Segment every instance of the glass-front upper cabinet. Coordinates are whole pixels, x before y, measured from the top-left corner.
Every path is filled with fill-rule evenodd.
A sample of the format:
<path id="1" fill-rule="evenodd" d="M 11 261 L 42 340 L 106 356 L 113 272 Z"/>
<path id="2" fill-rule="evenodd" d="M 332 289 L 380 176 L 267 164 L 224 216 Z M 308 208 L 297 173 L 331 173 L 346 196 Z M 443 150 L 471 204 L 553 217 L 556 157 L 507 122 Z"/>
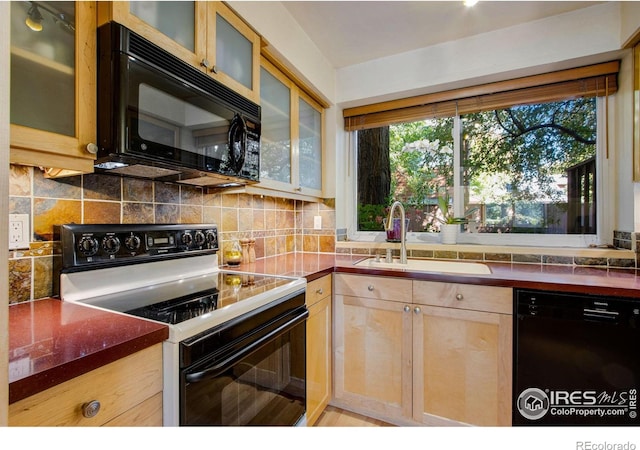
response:
<path id="1" fill-rule="evenodd" d="M 196 67 L 201 68 L 201 64 L 206 64 L 206 48 L 207 2 L 187 1 L 118 1 L 108 2 L 98 2 L 98 26 L 111 21 L 118 22 L 146 39 L 163 48 L 175 56 Z"/>
<path id="2" fill-rule="evenodd" d="M 260 186 L 267 188 L 309 197 L 321 198 L 323 189 L 323 129 L 324 109 L 269 61 L 263 58 L 260 76 L 261 108 L 262 106 L 261 161 Z"/>
<path id="3" fill-rule="evenodd" d="M 322 151 L 323 147 L 322 142 L 322 110 L 307 96 L 302 92 L 299 93 L 299 119 L 298 123 L 299 131 L 299 149 L 300 185 L 304 188 L 321 191 L 322 189 L 322 170 L 323 164 Z"/>
<path id="4" fill-rule="evenodd" d="M 209 11 L 208 16 L 209 20 L 207 41 L 215 44 L 208 47 L 208 55 L 212 65 L 210 70 L 218 80 L 255 102 L 259 104 L 260 100 L 260 36 L 256 33 L 229 8 L 221 2 L 208 2 Z"/>
<path id="5" fill-rule="evenodd" d="M 268 185 L 270 181 L 273 187 L 277 187 L 280 183 L 282 188 L 289 188 L 292 182 L 291 109 L 291 82 L 274 69 L 269 70 L 262 66 L 260 78 L 261 89 L 261 146 L 260 150 L 261 156 L 261 164 L 260 177 L 262 184 Z"/>
<path id="6" fill-rule="evenodd" d="M 39 2 L 14 1 L 10 6 L 11 23 L 10 42 L 10 89 L 11 155 L 11 163 L 49 167 L 49 176 L 82 172 L 92 172 L 96 137 L 96 96 L 95 65 L 96 53 L 95 22 L 95 3 L 67 1 Z"/>
<path id="7" fill-rule="evenodd" d="M 115 20 L 143 37 L 165 49 L 177 57 L 205 72 L 227 86 L 255 102 L 259 103 L 259 65 L 260 37 L 230 9 L 220 1 L 148 1 L 128 1 L 98 2 L 98 25 Z"/>

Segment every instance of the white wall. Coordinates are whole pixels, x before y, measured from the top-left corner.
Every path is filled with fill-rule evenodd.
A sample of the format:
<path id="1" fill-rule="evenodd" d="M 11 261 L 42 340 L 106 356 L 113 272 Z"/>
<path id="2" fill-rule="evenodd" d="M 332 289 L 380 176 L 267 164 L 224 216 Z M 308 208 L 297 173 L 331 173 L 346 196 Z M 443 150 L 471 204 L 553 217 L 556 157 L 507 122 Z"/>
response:
<path id="1" fill-rule="evenodd" d="M 463 39 L 338 69 L 336 84 L 337 91 L 336 100 L 340 107 L 347 107 L 517 77 L 621 58 L 622 62 L 619 80 L 619 90 L 611 104 L 610 121 L 610 152 L 617 156 L 614 216 L 611 223 L 614 229 L 640 231 L 640 212 L 634 214 L 634 203 L 640 204 L 640 187 L 634 185 L 631 172 L 633 123 L 632 106 L 633 83 L 630 50 L 621 51 L 622 45 L 636 29 L 631 25 L 640 23 L 640 7 L 628 7 L 624 12 L 627 32 L 622 31 L 621 5 L 617 1 L 594 6 L 573 12 Z M 346 227 L 349 223 L 347 200 L 336 199 L 337 227 Z M 337 181 L 337 192 L 345 191 L 347 186 L 352 186 L 353 175 L 345 171 Z M 337 155 L 342 155 L 336 166 L 348 167 L 350 158 L 338 145 Z"/>
<path id="2" fill-rule="evenodd" d="M 636 1 L 624 1 L 621 7 L 621 30 L 620 41 L 624 44 L 629 43 L 631 38 L 637 38 L 640 28 L 640 2 Z M 633 183 L 633 189 L 628 192 L 624 192 L 625 197 L 630 195 L 633 199 L 634 205 L 633 211 L 624 212 L 620 211 L 619 215 L 624 215 L 626 220 L 626 214 L 634 214 L 633 221 L 634 226 L 633 230 L 640 233 L 640 183 Z M 633 113 L 633 92 L 631 89 L 624 100 L 624 110 L 620 112 L 629 118 Z M 632 133 L 625 132 L 621 137 L 626 141 L 623 143 L 624 148 L 632 148 L 633 142 L 633 137 Z M 621 173 L 626 173 L 631 169 L 629 162 L 633 159 L 626 159 L 626 165 L 619 168 Z M 629 68 L 629 73 L 624 75 L 631 78 L 630 84 L 633 82 L 631 73 Z M 631 68 L 631 60 L 627 66 Z"/>
<path id="3" fill-rule="evenodd" d="M 617 167 L 615 175 L 616 189 L 615 205 L 613 209 L 616 213 L 615 219 L 613 223 L 614 229 L 626 231 L 640 231 L 634 218 L 636 201 L 634 199 L 639 197 L 634 194 L 633 171 L 633 60 L 632 50 L 628 50 L 622 60 L 618 80 L 620 88 L 616 95 L 611 118 L 614 125 L 610 129 L 609 149 L 611 154 L 615 155 Z"/>
<path id="4" fill-rule="evenodd" d="M 603 54 L 620 49 L 620 11 L 617 3 L 606 3 L 564 14 L 474 36 L 342 68 L 337 70 L 337 103 L 344 107 L 448 89 L 572 67 L 576 65 L 575 59 L 584 59 L 586 63 L 607 59 Z"/>
<path id="5" fill-rule="evenodd" d="M 620 40 L 621 44 L 625 44 L 633 36 L 640 30 L 640 2 L 636 1 L 623 1 L 621 4 L 621 15 Z"/>
<path id="6" fill-rule="evenodd" d="M 269 49 L 278 55 L 279 59 L 311 86 L 330 103 L 335 102 L 335 71 L 332 66 L 282 4 L 278 1 L 231 1 L 227 3 L 267 41 Z"/>

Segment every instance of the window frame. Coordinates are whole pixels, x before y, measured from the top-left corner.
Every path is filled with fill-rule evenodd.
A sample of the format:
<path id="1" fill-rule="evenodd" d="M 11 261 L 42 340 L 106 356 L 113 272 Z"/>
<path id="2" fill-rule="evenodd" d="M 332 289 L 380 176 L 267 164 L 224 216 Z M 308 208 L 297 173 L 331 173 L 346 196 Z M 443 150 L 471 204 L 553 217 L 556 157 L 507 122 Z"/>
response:
<path id="1" fill-rule="evenodd" d="M 597 222 L 597 234 L 548 234 L 506 233 L 502 234 L 484 233 L 460 233 L 457 240 L 458 244 L 474 244 L 496 246 L 578 247 L 585 247 L 611 242 L 613 238 L 613 217 L 616 194 L 616 185 L 614 181 L 616 164 L 614 151 L 607 147 L 608 129 L 613 127 L 611 121 L 611 111 L 614 111 L 615 97 L 596 97 L 597 131 L 596 158 L 596 201 L 598 206 L 596 218 Z M 349 240 L 365 242 L 385 242 L 385 232 L 358 231 L 357 204 L 357 131 L 344 131 L 347 135 L 347 150 L 353 163 L 350 181 L 352 195 L 347 199 L 347 208 L 349 220 L 348 233 Z M 460 113 L 454 116 L 454 209 L 456 216 L 461 216 L 463 212 L 462 192 L 464 188 L 461 184 L 460 175 L 461 154 L 460 149 L 461 139 L 460 132 L 461 124 Z M 407 243 L 440 244 L 440 233 L 420 232 L 407 232 Z"/>

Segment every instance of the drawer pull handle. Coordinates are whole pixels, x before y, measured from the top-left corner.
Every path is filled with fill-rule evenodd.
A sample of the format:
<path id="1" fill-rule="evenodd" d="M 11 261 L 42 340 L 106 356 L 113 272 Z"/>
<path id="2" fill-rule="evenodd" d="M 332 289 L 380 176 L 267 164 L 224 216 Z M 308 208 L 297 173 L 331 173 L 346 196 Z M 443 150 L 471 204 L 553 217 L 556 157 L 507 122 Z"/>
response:
<path id="1" fill-rule="evenodd" d="M 404 312 L 409 312 L 410 310 L 411 309 L 409 305 L 405 305 L 404 308 Z"/>
<path id="2" fill-rule="evenodd" d="M 96 400 L 91 401 L 83 404 L 82 407 L 82 413 L 83 417 L 88 418 L 92 418 L 96 416 L 99 412 L 101 407 L 100 402 Z"/>
<path id="3" fill-rule="evenodd" d="M 368 285 L 368 290 L 372 292 L 373 290 L 374 292 L 374 286 L 372 285 Z"/>
<path id="4" fill-rule="evenodd" d="M 414 309 L 414 313 L 416 314 L 420 314 L 421 312 L 421 308 L 419 307 L 415 307 Z"/>
<path id="5" fill-rule="evenodd" d="M 460 301 L 464 299 L 462 298 L 464 298 L 462 294 L 458 293 L 455 298 L 456 298 L 456 300 Z"/>
<path id="6" fill-rule="evenodd" d="M 324 289 L 321 288 L 317 289 L 316 293 L 319 295 L 322 295 L 323 294 L 323 290 Z"/>

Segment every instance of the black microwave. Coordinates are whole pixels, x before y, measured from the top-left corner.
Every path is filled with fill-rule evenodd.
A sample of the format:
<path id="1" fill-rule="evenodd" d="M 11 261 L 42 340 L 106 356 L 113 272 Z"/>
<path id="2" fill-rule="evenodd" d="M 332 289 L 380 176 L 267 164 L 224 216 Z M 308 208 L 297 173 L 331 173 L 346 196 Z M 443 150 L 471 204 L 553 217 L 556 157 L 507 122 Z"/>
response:
<path id="1" fill-rule="evenodd" d="M 94 170 L 100 173 L 195 185 L 219 187 L 250 184 L 259 181 L 260 159 L 260 106 L 228 88 L 211 77 L 119 24 L 112 22 L 98 28 L 98 101 L 98 151 Z"/>

